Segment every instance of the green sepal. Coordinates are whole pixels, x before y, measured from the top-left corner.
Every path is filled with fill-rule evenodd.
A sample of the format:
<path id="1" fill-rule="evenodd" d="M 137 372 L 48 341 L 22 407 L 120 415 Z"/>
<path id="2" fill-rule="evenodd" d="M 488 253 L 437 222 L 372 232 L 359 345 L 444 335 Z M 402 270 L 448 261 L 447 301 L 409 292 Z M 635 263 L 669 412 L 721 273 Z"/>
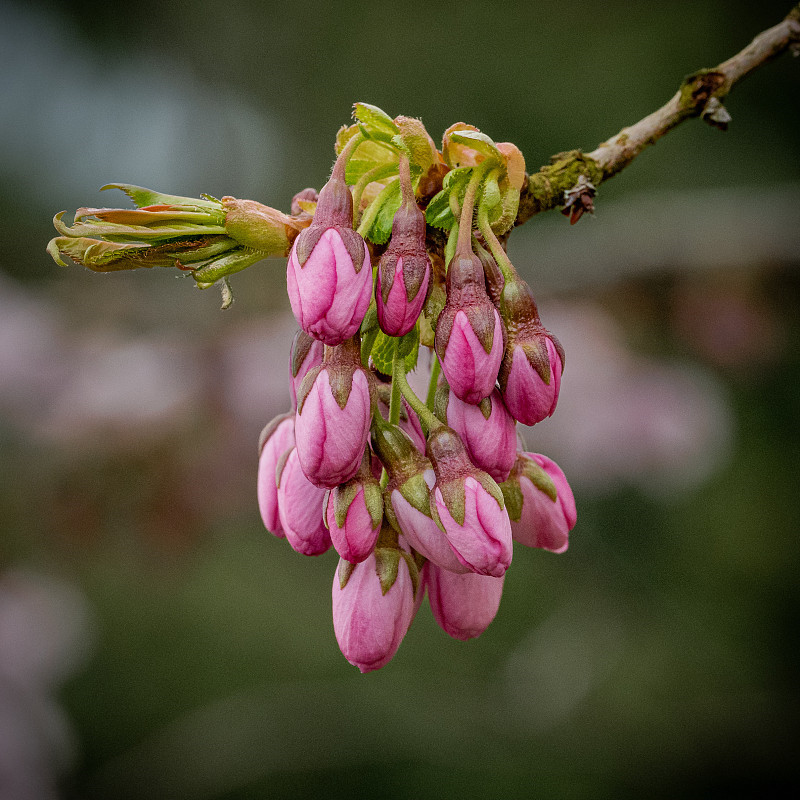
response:
<path id="1" fill-rule="evenodd" d="M 407 565 L 412 584 L 413 596 L 415 599 L 420 588 L 420 581 L 419 568 L 413 555 L 401 549 L 399 550 L 400 554 L 405 561 Z"/>
<path id="2" fill-rule="evenodd" d="M 356 566 L 356 564 L 349 562 L 341 557 L 337 569 L 340 587 L 342 591 L 345 587 Z"/>
<path id="3" fill-rule="evenodd" d="M 331 493 L 333 503 L 334 515 L 337 527 L 343 528 L 345 523 L 348 511 L 362 485 L 356 481 L 352 480 L 335 488 Z"/>
<path id="4" fill-rule="evenodd" d="M 400 130 L 392 118 L 381 109 L 375 106 L 368 104 L 359 102 L 354 104 L 353 117 L 364 126 L 368 134 L 377 133 L 387 134 L 391 137 L 399 133 Z"/>
<path id="5" fill-rule="evenodd" d="M 521 488 L 517 479 L 513 475 L 506 481 L 499 484 L 501 490 L 503 495 L 507 512 L 511 521 L 518 522 L 521 518 L 524 500 Z"/>
<path id="6" fill-rule="evenodd" d="M 403 498 L 414 508 L 427 516 L 432 517 L 432 505 L 430 499 L 430 490 L 424 479 L 422 472 L 417 472 L 397 488 Z"/>
<path id="7" fill-rule="evenodd" d="M 258 453 L 260 455 L 267 441 L 273 434 L 279 425 L 288 418 L 293 417 L 293 412 L 290 411 L 275 417 L 263 428 L 259 436 L 258 445 Z"/>
<path id="8" fill-rule="evenodd" d="M 280 488 L 280 482 L 284 469 L 292 451 L 295 448 L 290 447 L 280 456 L 276 464 L 275 477 L 277 487 Z"/>
<path id="9" fill-rule="evenodd" d="M 304 378 L 297 390 L 297 414 L 301 413 L 305 401 L 316 379 L 323 367 L 323 365 L 318 365 L 309 371 Z"/>
<path id="10" fill-rule="evenodd" d="M 457 478 L 444 484 L 437 484 L 443 498 L 442 499 L 450 514 L 459 526 L 463 526 L 465 519 L 465 487 L 463 478 Z M 432 497 L 430 503 L 432 510 L 437 505 Z"/>
<path id="11" fill-rule="evenodd" d="M 335 369 L 329 369 L 328 374 L 331 393 L 334 398 L 341 409 L 344 410 L 347 404 L 352 389 L 354 374 L 355 370 L 340 365 Z"/>
<path id="12" fill-rule="evenodd" d="M 492 411 L 492 400 L 491 396 L 487 396 L 481 400 L 478 406 L 485 420 L 489 421 Z"/>
<path id="13" fill-rule="evenodd" d="M 536 344 L 526 343 L 522 345 L 522 349 L 531 366 L 539 375 L 544 383 L 549 386 L 551 381 L 551 368 L 549 354 L 543 340 L 539 339 Z"/>
<path id="14" fill-rule="evenodd" d="M 401 200 L 401 189 L 399 180 L 394 179 L 384 187 L 384 188 L 366 210 L 359 228 L 359 233 L 365 238 L 377 244 L 385 244 L 391 236 L 394 216 L 400 206 Z"/>
<path id="15" fill-rule="evenodd" d="M 480 484 L 498 503 L 502 510 L 505 506 L 504 496 L 499 486 L 489 474 L 477 469 L 473 476 Z"/>
<path id="16" fill-rule="evenodd" d="M 557 501 L 557 489 L 552 479 L 545 470 L 530 458 L 521 458 L 523 465 L 519 470 L 519 475 L 528 478 L 534 486 L 545 494 L 553 501 Z"/>
<path id="17" fill-rule="evenodd" d="M 384 514 L 384 509 L 383 492 L 377 482 L 363 483 L 365 504 L 369 514 L 374 529 L 380 524 Z"/>
<path id="18" fill-rule="evenodd" d="M 381 585 L 382 595 L 386 595 L 396 581 L 398 574 L 401 555 L 401 551 L 395 547 L 376 547 L 375 551 L 376 573 L 379 579 Z"/>
<path id="19" fill-rule="evenodd" d="M 158 205 L 183 206 L 217 210 L 221 203 L 213 198 L 203 200 L 195 198 L 184 197 L 164 194 L 139 186 L 121 183 L 112 183 L 103 186 L 100 190 L 119 189 L 125 193 L 134 203 L 139 208 L 147 206 Z"/>

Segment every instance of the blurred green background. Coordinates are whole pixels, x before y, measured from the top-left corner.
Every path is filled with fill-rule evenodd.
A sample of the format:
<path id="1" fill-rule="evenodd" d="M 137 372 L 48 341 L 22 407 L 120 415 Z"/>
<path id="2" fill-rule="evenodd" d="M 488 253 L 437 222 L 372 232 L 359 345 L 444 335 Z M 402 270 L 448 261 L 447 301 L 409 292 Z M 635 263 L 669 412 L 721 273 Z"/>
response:
<path id="1" fill-rule="evenodd" d="M 126 203 L 98 187 L 117 180 L 184 195 L 233 194 L 287 209 L 293 192 L 323 183 L 333 160 L 333 137 L 357 99 L 422 119 L 435 140 L 450 123 L 462 120 L 522 149 L 531 172 L 559 150 L 593 147 L 668 100 L 685 74 L 721 62 L 787 13 L 789 2 L 605 2 L 314 4 L 239 2 L 48 3 L 0 0 L 0 241 L 0 798 L 209 799 L 288 797 L 779 797 L 797 787 L 797 680 L 800 273 L 800 62 L 784 55 L 737 86 L 726 105 L 734 118 L 727 134 L 689 120 L 598 191 L 596 215 L 572 227 L 556 212 L 532 220 L 511 239 L 510 254 L 535 288 L 545 323 L 566 345 L 567 364 L 558 414 L 525 434 L 530 448 L 553 456 L 572 479 L 580 516 L 566 555 L 516 550 L 498 617 L 480 640 L 450 641 L 424 606 L 392 663 L 363 677 L 339 655 L 329 612 L 335 553 L 306 560 L 263 530 L 255 502 L 256 440 L 262 425 L 289 406 L 285 358 L 293 330 L 281 261 L 263 262 L 231 280 L 237 303 L 221 314 L 218 295 L 167 271 L 111 275 L 56 267 L 44 252 L 55 211 Z"/>

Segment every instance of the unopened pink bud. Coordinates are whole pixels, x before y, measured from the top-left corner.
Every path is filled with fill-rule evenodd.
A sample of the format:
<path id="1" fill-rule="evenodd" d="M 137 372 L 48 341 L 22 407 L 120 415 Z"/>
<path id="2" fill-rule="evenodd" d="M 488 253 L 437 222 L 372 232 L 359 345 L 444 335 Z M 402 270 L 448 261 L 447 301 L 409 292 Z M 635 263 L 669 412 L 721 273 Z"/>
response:
<path id="1" fill-rule="evenodd" d="M 406 499 L 398 487 L 390 492 L 390 502 L 398 528 L 405 537 L 409 545 L 431 562 L 446 570 L 457 573 L 469 572 L 469 567 L 462 562 L 452 548 L 447 537 L 431 516 L 429 509 L 430 497 L 425 497 L 425 509 L 421 510 Z M 435 480 L 434 472 L 429 469 L 423 475 L 428 488 L 432 486 Z M 410 494 L 410 487 L 404 487 L 406 492 Z"/>
<path id="2" fill-rule="evenodd" d="M 381 489 L 372 472 L 370 452 L 366 449 L 359 471 L 355 477 L 346 483 L 336 487 L 327 496 L 325 513 L 328 527 L 334 547 L 342 558 L 354 564 L 366 559 L 375 547 L 383 518 L 383 502 Z"/>
<path id="3" fill-rule="evenodd" d="M 514 418 L 525 425 L 533 425 L 551 416 L 556 407 L 559 395 L 563 365 L 561 356 L 551 337 L 543 333 L 530 344 L 515 341 L 513 347 L 506 356 L 501 374 L 501 385 L 506 406 Z M 535 350 L 535 355 L 531 358 L 531 350 Z"/>
<path id="4" fill-rule="evenodd" d="M 323 519 L 323 505 L 325 490 L 317 487 L 308 481 L 301 468 L 296 449 L 292 449 L 278 468 L 278 503 L 280 522 L 284 533 L 291 546 L 295 551 L 304 555 L 318 555 L 328 550 L 331 544 L 331 539 Z"/>
<path id="5" fill-rule="evenodd" d="M 439 568 L 429 563 L 424 570 L 425 582 L 433 615 L 440 627 L 453 638 L 465 640 L 479 636 L 493 620 L 499 607 L 503 588 L 504 576 L 496 577 L 481 575 L 470 572 L 458 575 Z"/>
<path id="6" fill-rule="evenodd" d="M 497 388 L 478 405 L 464 403 L 444 384 L 436 393 L 436 412 L 460 437 L 472 462 L 480 469 L 486 472 L 498 483 L 507 479 L 516 459 L 516 423 L 508 411 Z"/>
<path id="7" fill-rule="evenodd" d="M 486 293 L 483 270 L 480 260 L 474 254 L 462 255 L 457 253 L 450 263 L 447 276 L 447 302 L 438 319 L 435 337 L 435 348 L 440 360 L 443 373 L 456 396 L 466 402 L 476 404 L 489 395 L 494 387 L 503 355 L 504 339 L 503 326 L 499 315 Z"/>
<path id="8" fill-rule="evenodd" d="M 332 488 L 351 479 L 358 470 L 368 438 L 371 415 L 371 394 L 367 373 L 353 362 L 342 363 L 337 353 L 307 376 L 298 397 L 298 409 L 295 425 L 295 433 L 300 463 L 307 478 L 317 486 Z M 353 348 L 351 342 L 341 348 Z M 352 358 L 358 358 L 357 353 L 351 353 Z M 349 358 L 346 353 L 341 358 Z"/>
<path id="9" fill-rule="evenodd" d="M 470 462 L 460 438 L 449 427 L 441 427 L 432 432 L 428 440 L 428 451 L 436 473 L 436 483 L 431 491 L 431 508 L 459 561 L 471 571 L 496 577 L 502 576 L 510 564 L 512 556 L 512 542 L 510 522 L 501 490 L 488 474 L 477 469 Z"/>
<path id="10" fill-rule="evenodd" d="M 260 445 L 261 449 L 258 468 L 257 485 L 257 496 L 259 508 L 263 522 L 268 531 L 281 538 L 285 535 L 280 522 L 278 503 L 278 494 L 276 468 L 282 455 L 295 445 L 294 428 L 294 413 L 278 416 L 268 424 L 262 432 Z"/>
<path id="11" fill-rule="evenodd" d="M 461 524 L 453 517 L 444 500 L 441 489 L 435 488 L 432 495 L 436 510 L 449 542 L 460 562 L 474 572 L 497 577 L 503 576 L 512 560 L 512 538 L 509 518 L 503 506 L 473 477 L 468 477 L 464 483 L 464 520 Z"/>
<path id="12" fill-rule="evenodd" d="M 287 267 L 287 288 L 293 313 L 303 330 L 326 344 L 334 346 L 353 336 L 357 332 L 369 305 L 372 287 L 369 251 L 365 242 L 360 239 L 361 262 L 358 266 L 338 230 L 331 228 L 326 229 L 305 259 L 301 261 L 298 251 L 305 235 L 314 230 L 313 225 L 298 236 L 292 248 Z"/>
<path id="13" fill-rule="evenodd" d="M 510 483 L 518 482 L 521 495 L 521 510 L 510 508 L 512 515 L 511 527 L 514 540 L 526 546 L 536 547 L 558 553 L 566 552 L 569 542 L 569 533 L 577 523 L 577 511 L 573 493 L 563 472 L 557 464 L 542 454 L 525 453 L 520 455 L 513 471 Z"/>
<path id="14" fill-rule="evenodd" d="M 500 308 L 509 335 L 499 374 L 500 388 L 509 411 L 516 420 L 527 425 L 533 425 L 553 414 L 557 403 L 564 364 L 564 351 L 557 339 L 542 326 L 530 286 L 515 273 L 505 282 L 500 299 Z"/>
<path id="15" fill-rule="evenodd" d="M 346 659 L 363 673 L 379 669 L 389 662 L 395 654 L 411 623 L 414 612 L 414 587 L 408 555 L 396 550 L 392 553 L 387 552 L 388 548 L 379 548 L 364 561 L 353 566 L 342 561 L 333 579 L 332 598 L 334 631 L 340 648 Z M 386 573 L 394 568 L 394 575 L 387 580 Z M 341 578 L 345 575 L 344 586 Z"/>
<path id="16" fill-rule="evenodd" d="M 427 255 L 420 257 L 407 257 L 385 254 L 379 264 L 376 288 L 377 313 L 381 330 L 392 336 L 403 336 L 413 328 L 419 316 L 427 294 L 431 271 L 431 263 Z M 417 284 L 409 286 L 410 281 L 406 274 L 417 260 L 421 266 L 422 277 L 413 277 Z"/>
<path id="17" fill-rule="evenodd" d="M 306 375 L 313 369 L 322 364 L 324 351 L 324 344 L 303 331 L 299 330 L 295 336 L 290 351 L 289 371 L 290 389 L 293 409 L 297 409 L 297 393 Z"/>

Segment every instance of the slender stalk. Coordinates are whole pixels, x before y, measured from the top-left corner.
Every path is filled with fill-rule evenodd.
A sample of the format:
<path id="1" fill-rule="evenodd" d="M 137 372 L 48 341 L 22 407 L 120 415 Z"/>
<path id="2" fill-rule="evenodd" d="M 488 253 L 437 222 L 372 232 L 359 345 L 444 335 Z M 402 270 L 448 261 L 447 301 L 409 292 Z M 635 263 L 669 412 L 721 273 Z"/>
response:
<path id="1" fill-rule="evenodd" d="M 404 153 L 400 151 L 398 164 L 399 178 L 403 202 L 407 205 L 415 205 L 416 203 L 411 177 L 410 168 L 410 162 L 408 156 Z"/>
<path id="2" fill-rule="evenodd" d="M 432 353 L 433 360 L 432 364 L 431 373 L 426 400 L 426 405 L 429 410 L 433 411 L 435 395 L 437 388 L 438 378 L 441 370 L 441 366 L 437 355 L 434 350 Z"/>
<path id="3" fill-rule="evenodd" d="M 393 164 L 381 164 L 364 173 L 354 186 L 353 191 L 354 223 L 359 222 L 360 210 L 360 204 L 363 193 L 367 186 L 371 183 L 382 178 L 391 176 L 395 173 L 396 169 Z"/>
<path id="4" fill-rule="evenodd" d="M 488 212 L 485 206 L 481 204 L 478 210 L 478 226 L 505 280 L 508 280 L 516 275 L 516 271 L 502 246 L 491 227 L 488 217 Z"/>
<path id="5" fill-rule="evenodd" d="M 404 359 L 400 356 L 399 351 L 400 339 L 396 338 L 394 342 L 393 360 L 392 367 L 392 386 L 390 398 L 389 415 L 389 420 L 390 424 L 397 425 L 400 419 L 401 403 L 401 389 L 395 377 L 402 371 L 404 372 Z"/>
<path id="6" fill-rule="evenodd" d="M 345 145 L 337 158 L 332 172 L 331 177 L 345 182 L 346 166 L 347 162 L 354 151 L 364 140 L 364 136 L 360 133 L 356 133 Z"/>
<path id="7" fill-rule="evenodd" d="M 475 167 L 468 183 L 461 211 L 457 247 L 457 251 L 464 252 L 471 252 L 471 239 L 474 208 L 478 188 L 484 177 L 488 167 L 491 166 L 491 162 L 485 161 Z"/>
<path id="8" fill-rule="evenodd" d="M 393 377 L 393 381 L 397 382 L 401 392 L 410 406 L 418 416 L 423 426 L 430 431 L 442 426 L 443 424 L 416 395 L 411 388 L 404 373 L 401 369 Z"/>

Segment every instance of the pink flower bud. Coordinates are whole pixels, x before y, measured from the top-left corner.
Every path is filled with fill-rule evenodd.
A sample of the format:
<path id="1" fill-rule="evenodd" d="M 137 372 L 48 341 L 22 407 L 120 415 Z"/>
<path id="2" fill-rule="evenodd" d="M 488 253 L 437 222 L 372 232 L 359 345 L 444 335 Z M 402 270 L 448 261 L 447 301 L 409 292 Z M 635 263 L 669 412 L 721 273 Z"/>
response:
<path id="1" fill-rule="evenodd" d="M 465 402 L 476 404 L 491 393 L 496 381 L 503 354 L 504 334 L 501 319 L 486 293 L 482 264 L 475 254 L 465 255 L 457 253 L 449 265 L 447 276 L 447 301 L 437 321 L 435 340 L 435 347 L 444 374 L 455 395 Z"/>
<path id="2" fill-rule="evenodd" d="M 292 449 L 282 460 L 277 469 L 278 479 L 278 503 L 280 522 L 284 533 L 291 546 L 295 551 L 304 555 L 318 555 L 328 550 L 331 544 L 331 538 L 323 520 L 323 502 L 326 490 L 317 487 L 308 481 L 301 468 L 296 449 Z"/>
<path id="3" fill-rule="evenodd" d="M 298 395 L 298 409 L 295 428 L 298 455 L 304 473 L 311 482 L 318 486 L 332 488 L 351 479 L 358 470 L 368 438 L 371 416 L 371 394 L 368 374 L 360 367 L 360 357 L 357 343 L 350 340 L 326 354 L 326 361 L 307 376 Z"/>
<path id="4" fill-rule="evenodd" d="M 392 488 L 389 494 L 391 508 L 397 527 L 404 535 L 409 545 L 432 563 L 446 570 L 456 573 L 465 573 L 470 569 L 458 558 L 446 536 L 431 516 L 429 491 L 421 490 L 419 494 L 424 494 L 424 507 L 422 502 L 414 503 L 406 498 L 414 493 L 414 489 L 424 487 L 429 490 L 435 479 L 433 471 L 429 468 L 422 476 L 423 480 L 418 482 L 408 481 L 399 488 Z"/>
<path id="5" fill-rule="evenodd" d="M 472 465 L 458 436 L 449 427 L 440 427 L 431 433 L 428 440 L 428 450 L 436 475 L 436 482 L 431 492 L 431 511 L 443 530 L 459 561 L 473 572 L 499 577 L 504 574 L 512 559 L 512 540 L 510 522 L 501 490 L 488 474 L 477 469 Z"/>
<path id="6" fill-rule="evenodd" d="M 501 312 L 508 332 L 508 340 L 499 374 L 500 387 L 508 410 L 516 420 L 527 425 L 532 425 L 545 419 L 554 412 L 558 398 L 564 361 L 564 352 L 559 342 L 541 324 L 529 285 L 520 278 L 515 276 L 506 282 L 503 288 L 500 301 Z"/>
<path id="7" fill-rule="evenodd" d="M 327 496 L 325 513 L 328 527 L 334 547 L 342 558 L 354 564 L 366 559 L 372 551 L 376 543 L 383 518 L 383 507 L 382 492 L 378 482 L 372 474 L 370 452 L 366 448 L 358 474 L 353 479 L 333 489 Z"/>
<path id="8" fill-rule="evenodd" d="M 517 340 L 505 358 L 501 378 L 505 403 L 514 418 L 523 424 L 532 425 L 543 420 L 552 415 L 557 404 L 561 380 L 562 360 L 555 343 L 549 335 L 542 333 L 531 341 L 522 344 Z M 504 368 L 510 361 L 510 368 Z"/>
<path id="9" fill-rule="evenodd" d="M 523 453 L 519 456 L 509 479 L 502 487 L 511 520 L 512 533 L 514 540 L 526 546 L 536 547 L 558 553 L 564 552 L 568 546 L 568 535 L 577 522 L 577 513 L 573 493 L 562 470 L 550 459 L 543 455 L 532 453 Z"/>
<path id="10" fill-rule="evenodd" d="M 297 406 L 297 393 L 306 375 L 314 368 L 321 365 L 323 361 L 324 347 L 323 343 L 301 330 L 295 336 L 290 351 L 289 373 L 292 408 L 296 410 Z"/>
<path id="11" fill-rule="evenodd" d="M 493 620 L 499 607 L 503 588 L 504 576 L 496 577 L 481 575 L 470 572 L 459 575 L 439 568 L 429 563 L 424 570 L 430 605 L 435 619 L 439 625 L 447 634 L 456 639 L 465 640 L 479 636 Z"/>
<path id="12" fill-rule="evenodd" d="M 287 287 L 292 310 L 302 330 L 330 346 L 339 344 L 356 333 L 368 308 L 372 289 L 372 275 L 369 250 L 363 238 L 352 229 L 353 210 L 351 194 L 342 177 L 335 173 L 320 193 L 314 220 L 310 226 L 299 234 L 293 244 L 287 266 Z"/>
<path id="13" fill-rule="evenodd" d="M 337 641 L 345 658 L 363 673 L 379 669 L 389 662 L 395 654 L 413 619 L 416 591 L 419 581 L 416 565 L 409 554 L 399 549 L 396 543 L 392 546 L 378 546 L 366 560 L 356 565 L 341 560 L 332 587 L 333 624 Z"/>
<path id="14" fill-rule="evenodd" d="M 424 217 L 411 196 L 407 202 L 402 202 L 394 217 L 390 242 L 379 262 L 375 293 L 378 319 L 382 330 L 392 336 L 403 336 L 413 328 L 424 304 L 431 276 L 431 262 L 426 251 L 426 225 Z"/>
<path id="15" fill-rule="evenodd" d="M 463 402 L 444 384 L 438 389 L 436 397 L 436 412 L 460 437 L 473 464 L 490 475 L 498 483 L 507 479 L 516 459 L 516 424 L 506 408 L 499 391 L 495 388 L 489 396 L 476 405 Z"/>
<path id="16" fill-rule="evenodd" d="M 294 413 L 287 413 L 272 420 L 262 431 L 260 442 L 260 454 L 257 481 L 257 498 L 262 519 L 267 530 L 279 537 L 283 538 L 284 534 L 280 521 L 278 506 L 278 494 L 276 469 L 281 456 L 295 444 L 294 427 Z"/>
<path id="17" fill-rule="evenodd" d="M 386 424 L 377 426 L 373 433 L 373 444 L 389 475 L 389 481 L 386 487 L 384 504 L 386 517 L 392 527 L 402 535 L 410 546 L 426 558 L 444 568 L 458 572 L 465 572 L 468 568 L 460 562 L 442 530 L 436 523 L 431 514 L 430 491 L 435 479 L 430 463 L 414 446 L 408 437 L 398 427 Z"/>

